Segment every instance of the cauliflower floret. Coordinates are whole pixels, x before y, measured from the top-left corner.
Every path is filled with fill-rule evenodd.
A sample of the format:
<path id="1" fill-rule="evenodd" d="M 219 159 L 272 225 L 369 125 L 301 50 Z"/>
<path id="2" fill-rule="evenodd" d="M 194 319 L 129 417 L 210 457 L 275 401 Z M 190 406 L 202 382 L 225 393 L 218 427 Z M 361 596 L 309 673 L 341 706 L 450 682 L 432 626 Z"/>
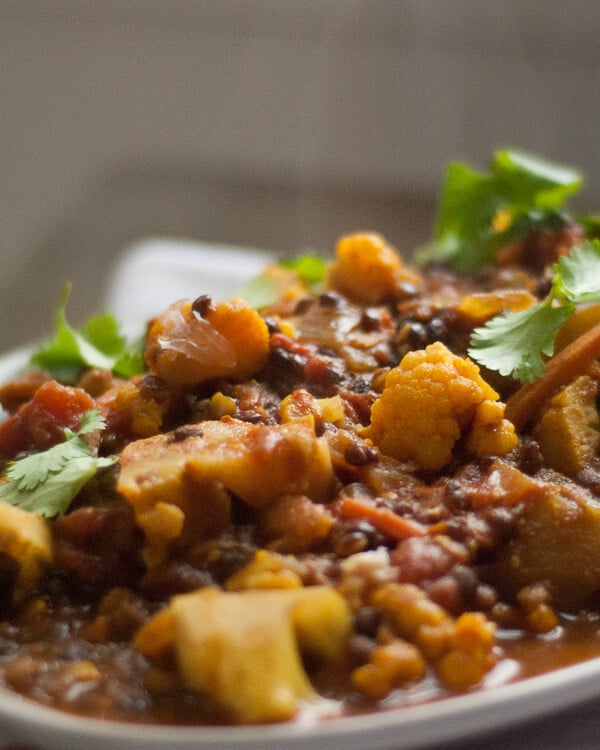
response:
<path id="1" fill-rule="evenodd" d="M 438 470 L 451 460 L 453 447 L 462 434 L 468 434 L 467 449 L 474 456 L 503 455 L 516 445 L 517 439 L 513 425 L 504 418 L 504 404 L 498 402 L 498 395 L 480 376 L 478 367 L 470 360 L 453 355 L 440 341 L 422 350 L 409 352 L 386 377 L 384 391 L 371 408 L 371 424 L 362 435 L 371 438 L 384 454 L 403 460 L 413 460 L 421 469 Z"/>
<path id="2" fill-rule="evenodd" d="M 174 597 L 168 608 L 158 614 L 138 632 L 135 643 L 148 658 L 157 655 L 170 647 L 174 647 L 180 672 L 189 687 L 206 694 L 239 723 L 255 723 L 281 721 L 291 718 L 298 710 L 301 702 L 314 699 L 315 692 L 303 667 L 301 654 L 319 659 L 339 659 L 351 630 L 350 612 L 342 596 L 330 587 L 317 586 L 304 588 L 232 592 L 225 592 L 209 588 Z"/>
<path id="3" fill-rule="evenodd" d="M 376 233 L 358 233 L 342 237 L 338 242 L 336 252 L 336 259 L 328 271 L 326 283 L 329 288 L 339 291 L 354 301 L 366 304 L 376 304 L 400 298 L 403 284 L 419 284 L 420 278 L 416 271 L 404 265 L 398 253 L 386 241 L 382 236 Z"/>
<path id="4" fill-rule="evenodd" d="M 254 374 L 266 363 L 269 347 L 269 335 L 267 325 L 256 310 L 240 299 L 233 299 L 213 305 L 209 297 L 202 297 L 195 301 L 181 301 L 173 304 L 155 320 L 149 332 L 145 358 L 149 369 L 170 385 L 194 385 L 212 378 L 223 377 L 242 380 Z"/>

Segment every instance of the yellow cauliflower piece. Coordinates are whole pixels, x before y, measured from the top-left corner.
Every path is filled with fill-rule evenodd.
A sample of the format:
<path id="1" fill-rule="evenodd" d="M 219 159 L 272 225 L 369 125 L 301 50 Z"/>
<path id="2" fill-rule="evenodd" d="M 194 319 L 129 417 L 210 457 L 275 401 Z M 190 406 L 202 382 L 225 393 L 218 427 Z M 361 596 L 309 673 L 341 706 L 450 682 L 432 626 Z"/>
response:
<path id="1" fill-rule="evenodd" d="M 498 395 L 480 376 L 478 367 L 470 360 L 453 355 L 440 341 L 422 350 L 410 352 L 386 376 L 384 390 L 371 409 L 371 424 L 362 434 L 371 439 L 387 455 L 403 460 L 413 460 L 421 469 L 438 470 L 451 461 L 453 446 L 463 434 L 467 434 L 467 448 L 474 456 L 501 455 L 516 446 L 517 440 L 513 425 L 504 418 L 504 404 L 498 402 Z"/>
<path id="2" fill-rule="evenodd" d="M 420 283 L 420 277 L 416 271 L 406 266 L 394 248 L 378 233 L 358 233 L 342 237 L 338 242 L 335 261 L 328 270 L 326 284 L 328 288 L 339 291 L 354 301 L 369 305 L 373 305 L 399 298 L 402 294 L 402 284 L 416 284 Z"/>
<path id="3" fill-rule="evenodd" d="M 0 503 L 0 552 L 15 562 L 18 570 L 13 592 L 13 599 L 17 601 L 34 588 L 45 566 L 51 562 L 52 556 L 52 545 L 50 532 L 47 522 L 40 516 L 5 503 Z"/>
<path id="4" fill-rule="evenodd" d="M 351 628 L 351 616 L 346 602 L 338 592 L 324 585 L 306 588 L 226 592 L 210 588 L 174 597 L 166 611 L 162 611 L 139 631 L 134 642 L 146 656 L 156 656 L 170 644 L 174 647 L 180 672 L 188 686 L 207 695 L 237 723 L 255 723 L 283 721 L 296 715 L 301 702 L 313 699 L 316 695 L 302 664 L 301 654 L 320 659 L 335 659 L 341 656 Z M 162 645 L 158 651 L 154 645 L 157 641 Z"/>

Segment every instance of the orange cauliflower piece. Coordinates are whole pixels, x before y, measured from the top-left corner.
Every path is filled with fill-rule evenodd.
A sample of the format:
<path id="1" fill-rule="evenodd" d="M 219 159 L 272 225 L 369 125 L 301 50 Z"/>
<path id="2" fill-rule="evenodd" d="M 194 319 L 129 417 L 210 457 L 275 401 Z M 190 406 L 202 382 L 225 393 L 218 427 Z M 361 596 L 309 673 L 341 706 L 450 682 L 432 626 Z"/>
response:
<path id="1" fill-rule="evenodd" d="M 357 302 L 369 305 L 378 304 L 401 297 L 403 284 L 418 284 L 421 278 L 416 271 L 406 266 L 394 248 L 378 233 L 358 233 L 342 237 L 338 242 L 336 252 L 336 259 L 328 271 L 326 282 L 327 287 L 338 291 Z"/>
<path id="2" fill-rule="evenodd" d="M 498 394 L 481 378 L 478 367 L 470 360 L 453 355 L 440 341 L 422 350 L 409 352 L 386 377 L 384 391 L 371 408 L 371 424 L 362 435 L 371 438 L 384 454 L 403 460 L 413 460 L 420 469 L 439 470 L 451 460 L 453 447 L 462 435 L 467 435 L 466 448 L 474 456 L 503 455 L 517 444 L 517 439 L 513 425 L 504 418 L 504 404 L 498 401 Z"/>
<path id="3" fill-rule="evenodd" d="M 148 335 L 145 359 L 150 371 L 162 378 L 168 385 L 181 386 L 195 385 L 210 379 L 222 377 L 241 381 L 251 376 L 263 367 L 267 360 L 269 349 L 269 335 L 267 325 L 258 312 L 241 299 L 233 299 L 215 304 L 207 297 L 201 297 L 194 301 L 181 301 L 173 304 L 153 322 Z"/>

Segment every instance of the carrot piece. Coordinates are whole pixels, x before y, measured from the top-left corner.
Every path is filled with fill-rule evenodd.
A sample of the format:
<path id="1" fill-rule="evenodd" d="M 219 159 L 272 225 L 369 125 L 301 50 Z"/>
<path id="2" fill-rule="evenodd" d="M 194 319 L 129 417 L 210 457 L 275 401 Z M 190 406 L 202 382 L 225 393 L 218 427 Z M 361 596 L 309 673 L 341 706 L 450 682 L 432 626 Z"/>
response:
<path id="1" fill-rule="evenodd" d="M 512 422 L 517 430 L 522 430 L 533 417 L 542 404 L 550 398 L 559 388 L 575 379 L 578 375 L 583 374 L 600 355 L 600 322 L 573 341 L 548 361 L 544 375 L 538 380 L 523 386 L 506 401 L 505 417 Z"/>
<path id="2" fill-rule="evenodd" d="M 407 519 L 397 515 L 389 508 L 375 506 L 366 501 L 351 497 L 344 497 L 341 502 L 340 511 L 341 516 L 345 518 L 366 520 L 379 531 L 392 539 L 399 541 L 408 537 L 423 536 L 428 533 L 428 527 L 414 520 Z"/>

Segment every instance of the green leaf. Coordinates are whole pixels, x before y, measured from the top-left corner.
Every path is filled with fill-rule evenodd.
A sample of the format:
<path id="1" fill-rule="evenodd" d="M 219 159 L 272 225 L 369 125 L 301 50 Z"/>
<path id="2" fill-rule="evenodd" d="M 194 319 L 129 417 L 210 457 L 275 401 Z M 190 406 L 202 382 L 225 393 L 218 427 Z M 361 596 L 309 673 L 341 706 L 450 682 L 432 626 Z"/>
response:
<path id="1" fill-rule="evenodd" d="M 569 255 L 563 256 L 554 264 L 551 291 L 545 300 L 521 312 L 502 314 L 491 319 L 484 326 L 474 329 L 468 354 L 480 364 L 503 375 L 511 375 L 525 383 L 543 375 L 545 366 L 543 356 L 552 356 L 556 336 L 560 328 L 575 310 L 578 305 L 600 302 L 600 240 L 588 241 L 580 248 L 573 248 Z"/>
<path id="2" fill-rule="evenodd" d="M 266 273 L 262 273 L 250 279 L 239 293 L 239 295 L 254 308 L 259 309 L 272 305 L 277 299 L 279 295 L 279 286 L 273 278 Z"/>
<path id="3" fill-rule="evenodd" d="M 600 302 L 600 240 L 587 241 L 582 248 L 573 248 L 568 256 L 562 256 L 553 268 L 554 273 L 553 280 L 553 296 L 563 298 L 579 304 L 588 304 Z"/>
<path id="4" fill-rule="evenodd" d="M 578 172 L 518 151 L 502 150 L 495 153 L 489 172 L 483 175 L 460 163 L 451 164 L 448 168 L 438 210 L 433 241 L 416 251 L 415 257 L 418 263 L 444 262 L 458 273 L 470 273 L 494 261 L 497 252 L 503 245 L 525 235 L 530 229 L 551 225 L 559 219 L 565 222 L 568 217 L 558 213 L 566 199 L 580 189 L 583 180 Z"/>
<path id="5" fill-rule="evenodd" d="M 38 454 L 33 454 L 8 465 L 7 476 L 19 491 L 31 491 L 46 481 L 49 475 L 62 470 L 70 459 L 77 456 L 78 452 L 74 447 L 72 442 L 68 441 L 54 446 L 47 450 Z"/>
<path id="6" fill-rule="evenodd" d="M 285 259 L 278 262 L 282 267 L 293 271 L 304 281 L 310 286 L 320 285 L 324 281 L 327 264 L 325 259 L 313 255 L 305 254 L 292 259 Z"/>
<path id="7" fill-rule="evenodd" d="M 576 220 L 584 229 L 585 236 L 591 239 L 594 238 L 600 238 L 600 215 L 577 215 Z"/>
<path id="8" fill-rule="evenodd" d="M 482 227 L 488 226 L 496 211 L 505 205 L 506 201 L 495 189 L 493 177 L 479 174 L 462 163 L 455 163 L 448 166 L 436 224 L 435 235 L 440 238 L 447 236 L 466 237 L 476 237 L 480 232 Z"/>
<path id="9" fill-rule="evenodd" d="M 75 455 L 59 470 L 50 473 L 45 481 L 39 484 L 32 490 L 18 488 L 10 481 L 0 486 L 0 500 L 45 517 L 52 517 L 67 510 L 71 502 L 88 481 L 93 478 L 99 468 L 113 464 L 116 459 L 100 458 L 87 455 Z"/>
<path id="10" fill-rule="evenodd" d="M 99 468 L 112 465 L 118 459 L 97 457 L 83 436 L 105 428 L 105 422 L 98 410 L 93 409 L 85 412 L 82 416 L 79 429 L 75 432 L 65 428 L 65 440 L 43 451 L 12 462 L 8 465 L 5 482 L 0 485 L 0 500 L 46 517 L 51 517 L 67 510 L 71 502 L 84 485 L 94 476 Z"/>
<path id="11" fill-rule="evenodd" d="M 282 291 L 282 286 L 273 275 L 266 271 L 252 278 L 248 282 L 238 294 L 257 310 L 275 304 Z M 327 260 L 316 256 L 305 254 L 292 259 L 285 259 L 278 262 L 279 266 L 293 272 L 316 293 L 320 293 L 327 266 Z"/>
<path id="12" fill-rule="evenodd" d="M 486 368 L 497 371 L 502 375 L 510 375 L 524 382 L 529 382 L 543 375 L 545 365 L 542 355 L 550 356 L 553 354 L 554 342 L 557 332 L 572 312 L 572 306 L 553 306 L 550 298 L 523 311 L 495 316 L 483 326 L 474 330 L 471 339 L 471 346 L 468 351 L 470 357 Z"/>
<path id="13" fill-rule="evenodd" d="M 71 381 L 76 379 L 81 367 L 91 367 L 113 371 L 118 375 L 130 376 L 143 371 L 142 347 L 140 343 L 129 344 L 120 332 L 118 322 L 110 314 L 102 314 L 91 317 L 80 330 L 71 327 L 66 318 L 66 308 L 72 287 L 68 284 L 63 290 L 55 316 L 55 335 L 31 355 L 30 362 L 50 372 L 61 381 Z"/>
<path id="14" fill-rule="evenodd" d="M 560 208 L 568 197 L 583 187 L 583 179 L 579 172 L 571 168 L 558 165 L 533 155 L 514 150 L 505 150 L 495 152 L 491 169 L 497 190 L 514 206 L 522 206 L 526 209 L 534 207 L 552 210 Z"/>
<path id="15" fill-rule="evenodd" d="M 80 334 L 100 352 L 109 357 L 120 357 L 126 346 L 126 339 L 120 332 L 120 327 L 114 316 L 107 313 L 103 313 L 91 317 L 85 323 Z"/>
<path id="16" fill-rule="evenodd" d="M 98 409 L 91 409 L 84 412 L 80 420 L 80 425 L 78 430 L 74 434 L 69 430 L 64 430 L 68 437 L 70 433 L 75 436 L 81 436 L 89 434 L 93 432 L 100 431 L 104 429 L 106 425 L 105 421 Z"/>
<path id="17" fill-rule="evenodd" d="M 125 353 L 117 358 L 112 369 L 113 372 L 116 376 L 128 379 L 143 372 L 145 365 L 143 352 L 144 346 L 142 342 L 133 345 L 132 350 Z"/>

